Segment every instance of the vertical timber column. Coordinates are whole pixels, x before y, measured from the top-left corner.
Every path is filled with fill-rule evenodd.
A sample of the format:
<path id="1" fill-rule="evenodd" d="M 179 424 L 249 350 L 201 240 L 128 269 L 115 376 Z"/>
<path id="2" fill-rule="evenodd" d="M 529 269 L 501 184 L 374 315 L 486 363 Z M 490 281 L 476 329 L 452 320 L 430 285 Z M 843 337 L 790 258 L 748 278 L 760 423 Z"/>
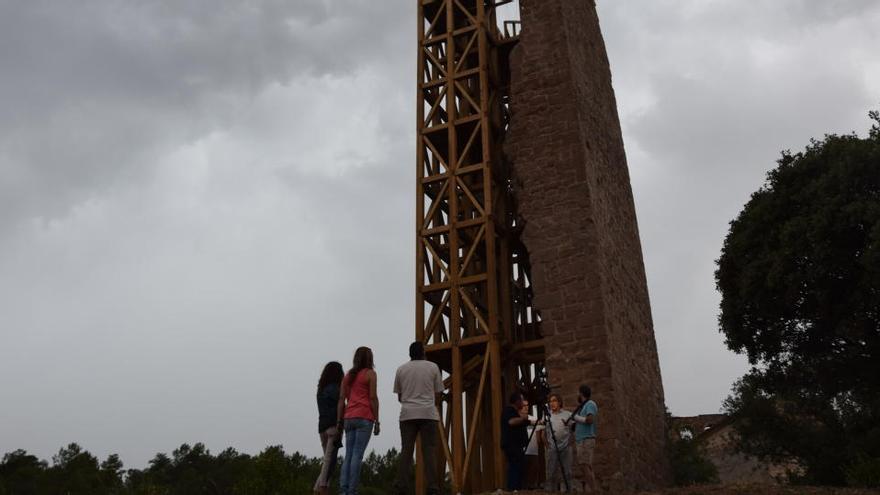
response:
<path id="1" fill-rule="evenodd" d="M 450 226 L 449 247 L 449 265 L 451 273 L 451 318 L 450 325 L 451 347 L 451 364 L 450 368 L 451 388 L 451 422 L 448 426 L 451 437 L 452 466 L 451 470 L 453 487 L 462 488 L 463 444 L 464 429 L 462 416 L 463 386 L 463 375 L 461 354 L 462 326 L 461 296 L 460 291 L 461 282 L 458 268 L 459 264 L 460 228 L 459 230 L 458 157 L 457 132 L 458 122 L 456 54 L 458 45 L 454 34 L 457 29 L 456 0 L 446 0 L 447 34 L 446 69 L 446 110 L 448 115 L 447 132 L 448 136 L 447 157 L 451 165 L 449 193 L 449 222 Z"/>
<path id="2" fill-rule="evenodd" d="M 418 0 L 417 212 L 416 297 L 416 337 L 426 344 L 427 357 L 443 369 L 446 389 L 440 411 L 440 452 L 455 492 L 478 493 L 503 487 L 504 460 L 500 450 L 500 420 L 504 391 L 521 385 L 516 377 L 505 379 L 502 371 L 529 364 L 525 349 L 539 350 L 528 355 L 543 360 L 543 341 L 523 347 L 523 338 L 514 338 L 512 328 L 530 324 L 515 315 L 524 304 L 512 302 L 515 280 L 513 256 L 512 240 L 508 198 L 509 174 L 500 150 L 506 128 L 506 64 L 498 60 L 507 56 L 514 40 L 505 38 L 496 27 L 495 9 L 510 0 Z"/>
<path id="3" fill-rule="evenodd" d="M 473 321 L 478 312 L 466 306 L 480 305 L 467 298 L 468 275 L 487 277 L 485 271 L 472 252 L 485 242 L 487 218 L 479 213 L 479 200 L 486 186 L 480 181 L 468 181 L 462 178 L 471 166 L 482 169 L 482 159 L 475 164 L 468 163 L 468 148 L 462 148 L 461 138 L 468 139 L 474 123 L 479 126 L 480 116 L 479 107 L 470 104 L 465 86 L 460 85 L 460 71 L 465 62 L 468 45 L 461 40 L 476 31 L 477 25 L 468 22 L 470 15 L 462 10 L 459 0 L 419 0 L 419 110 L 421 114 L 418 124 L 419 144 L 419 169 L 417 202 L 421 211 L 417 227 L 418 246 L 417 287 L 419 314 L 416 333 L 424 339 L 429 358 L 439 364 L 446 376 L 445 401 L 441 408 L 441 443 L 452 483 L 456 491 L 462 490 L 466 482 L 466 412 L 479 410 L 468 406 L 469 395 L 476 392 L 465 386 L 475 368 L 470 361 L 466 364 L 464 360 L 473 356 L 475 351 L 470 349 L 474 331 Z M 481 225 L 482 240 L 471 237 L 468 228 Z"/>
<path id="4" fill-rule="evenodd" d="M 598 437 L 595 466 L 600 483 L 610 490 L 651 489 L 668 484 L 671 476 L 665 452 L 665 417 L 664 398 L 634 203 L 607 56 L 593 0 L 521 0 L 522 36 L 511 57 L 511 124 L 505 144 L 519 185 L 517 194 L 518 210 L 524 220 L 523 240 L 529 251 L 535 307 L 539 308 L 546 349 L 546 367 L 552 384 L 559 386 L 568 404 L 573 404 L 579 383 L 588 383 L 599 406 Z"/>
<path id="5" fill-rule="evenodd" d="M 496 220 L 495 187 L 488 187 L 485 193 L 484 206 L 488 216 L 487 227 L 491 227 L 492 235 L 486 235 L 486 272 L 496 278 L 486 286 L 489 312 L 489 338 L 484 357 L 489 383 L 489 391 L 485 400 L 490 402 L 483 407 L 490 427 L 483 429 L 482 446 L 484 466 L 473 465 L 474 476 L 480 478 L 476 488 L 480 491 L 503 487 L 504 466 L 500 446 L 500 421 L 503 403 L 501 399 L 502 393 L 501 343 L 504 338 L 501 325 L 500 310 L 504 305 L 499 299 L 499 292 L 504 293 L 509 278 L 497 269 L 506 261 L 499 258 L 498 248 L 503 246 L 495 231 Z M 496 138 L 492 123 L 494 96 L 499 92 L 491 84 L 490 62 L 495 53 L 490 45 L 490 29 L 495 30 L 495 19 L 491 12 L 487 12 L 486 3 L 481 0 L 476 2 L 477 11 L 479 68 L 480 108 L 482 117 L 481 136 L 484 164 L 482 181 L 488 186 L 494 183 L 496 176 L 494 162 L 500 154 L 495 148 Z"/>

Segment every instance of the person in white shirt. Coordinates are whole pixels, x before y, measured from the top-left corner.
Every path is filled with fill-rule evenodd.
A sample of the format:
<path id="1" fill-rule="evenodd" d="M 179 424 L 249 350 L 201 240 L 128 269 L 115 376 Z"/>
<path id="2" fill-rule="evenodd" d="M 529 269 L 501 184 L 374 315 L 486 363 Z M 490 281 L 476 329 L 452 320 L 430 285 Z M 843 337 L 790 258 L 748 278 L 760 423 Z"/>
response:
<path id="1" fill-rule="evenodd" d="M 529 427 L 529 442 L 525 452 L 525 476 L 523 488 L 535 489 L 539 489 L 543 488 L 543 477 L 541 472 L 545 468 L 539 464 L 546 464 L 541 457 L 541 448 L 544 428 L 543 424 L 540 423 Z"/>
<path id="2" fill-rule="evenodd" d="M 563 404 L 562 398 L 556 394 L 551 394 L 548 399 L 550 414 L 545 420 L 544 438 L 546 465 L 545 491 L 569 491 L 572 485 L 573 436 L 570 425 L 572 414 L 562 408 Z"/>
<path id="3" fill-rule="evenodd" d="M 410 345 L 409 352 L 411 360 L 399 367 L 396 373 L 393 390 L 398 396 L 401 407 L 400 418 L 401 444 L 401 455 L 395 489 L 397 494 L 408 494 L 412 492 L 412 484 L 411 475 L 414 449 L 417 437 L 421 438 L 422 461 L 428 495 L 439 495 L 439 488 L 435 457 L 439 416 L 437 405 L 440 401 L 444 387 L 440 369 L 435 363 L 425 360 L 425 351 L 422 342 L 415 342 Z"/>

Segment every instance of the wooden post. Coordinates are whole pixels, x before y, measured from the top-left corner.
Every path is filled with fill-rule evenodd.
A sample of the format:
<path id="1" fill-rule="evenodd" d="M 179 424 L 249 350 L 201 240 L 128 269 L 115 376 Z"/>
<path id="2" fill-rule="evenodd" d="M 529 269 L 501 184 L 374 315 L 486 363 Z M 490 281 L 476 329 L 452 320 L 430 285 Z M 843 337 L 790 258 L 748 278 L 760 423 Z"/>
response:
<path id="1" fill-rule="evenodd" d="M 513 238 L 509 228 L 509 169 L 503 162 L 501 149 L 506 113 L 502 97 L 507 88 L 498 58 L 507 55 L 515 39 L 505 39 L 496 26 L 495 8 L 509 0 L 418 0 L 418 86 L 416 310 L 416 337 L 425 343 L 428 357 L 445 371 L 446 401 L 440 424 L 442 448 L 454 492 L 503 488 L 504 460 L 500 450 L 501 416 L 503 405 L 504 370 L 511 369 L 512 350 L 518 344 L 513 329 L 519 325 L 514 312 L 529 302 L 512 300 L 520 292 L 512 290 L 514 249 L 509 246 Z M 425 489 L 419 468 L 417 475 L 419 494 Z"/>

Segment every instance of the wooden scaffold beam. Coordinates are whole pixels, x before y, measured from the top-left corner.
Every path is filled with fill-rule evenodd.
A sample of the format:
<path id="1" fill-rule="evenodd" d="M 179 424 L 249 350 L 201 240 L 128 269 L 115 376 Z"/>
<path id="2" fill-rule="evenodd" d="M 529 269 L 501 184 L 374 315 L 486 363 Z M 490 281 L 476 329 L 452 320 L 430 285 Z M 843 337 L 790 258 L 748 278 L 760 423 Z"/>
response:
<path id="1" fill-rule="evenodd" d="M 544 366 L 539 314 L 531 308 L 527 252 L 518 238 L 519 227 L 510 173 L 500 147 L 509 121 L 506 62 L 519 30 L 499 30 L 496 23 L 496 7 L 509 1 L 473 0 L 418 0 L 418 60 L 416 250 L 416 338 L 426 344 L 427 358 L 437 363 L 444 373 L 446 388 L 441 411 L 439 456 L 455 492 L 476 493 L 503 487 L 504 459 L 500 449 L 500 420 L 505 392 L 530 384 L 536 370 Z M 423 494 L 421 479 L 416 485 Z"/>

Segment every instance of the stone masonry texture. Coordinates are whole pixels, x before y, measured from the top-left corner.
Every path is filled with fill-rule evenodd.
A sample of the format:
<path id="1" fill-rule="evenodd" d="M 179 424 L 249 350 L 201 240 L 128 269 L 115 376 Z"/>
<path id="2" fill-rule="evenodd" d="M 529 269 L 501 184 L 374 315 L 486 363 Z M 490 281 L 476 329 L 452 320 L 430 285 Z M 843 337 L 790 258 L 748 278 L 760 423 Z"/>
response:
<path id="1" fill-rule="evenodd" d="M 636 216 L 609 65 L 593 0 L 521 0 L 522 30 L 520 41 L 511 55 L 511 102 L 512 122 L 504 146 L 514 171 L 520 213 L 525 223 L 523 238 L 530 254 L 535 307 L 540 311 L 547 350 L 546 363 L 551 384 L 561 392 L 567 405 L 574 405 L 580 383 L 590 384 L 599 409 L 597 452 L 594 465 L 599 483 L 609 491 L 659 488 L 672 482 L 666 451 L 665 405 Z"/>

